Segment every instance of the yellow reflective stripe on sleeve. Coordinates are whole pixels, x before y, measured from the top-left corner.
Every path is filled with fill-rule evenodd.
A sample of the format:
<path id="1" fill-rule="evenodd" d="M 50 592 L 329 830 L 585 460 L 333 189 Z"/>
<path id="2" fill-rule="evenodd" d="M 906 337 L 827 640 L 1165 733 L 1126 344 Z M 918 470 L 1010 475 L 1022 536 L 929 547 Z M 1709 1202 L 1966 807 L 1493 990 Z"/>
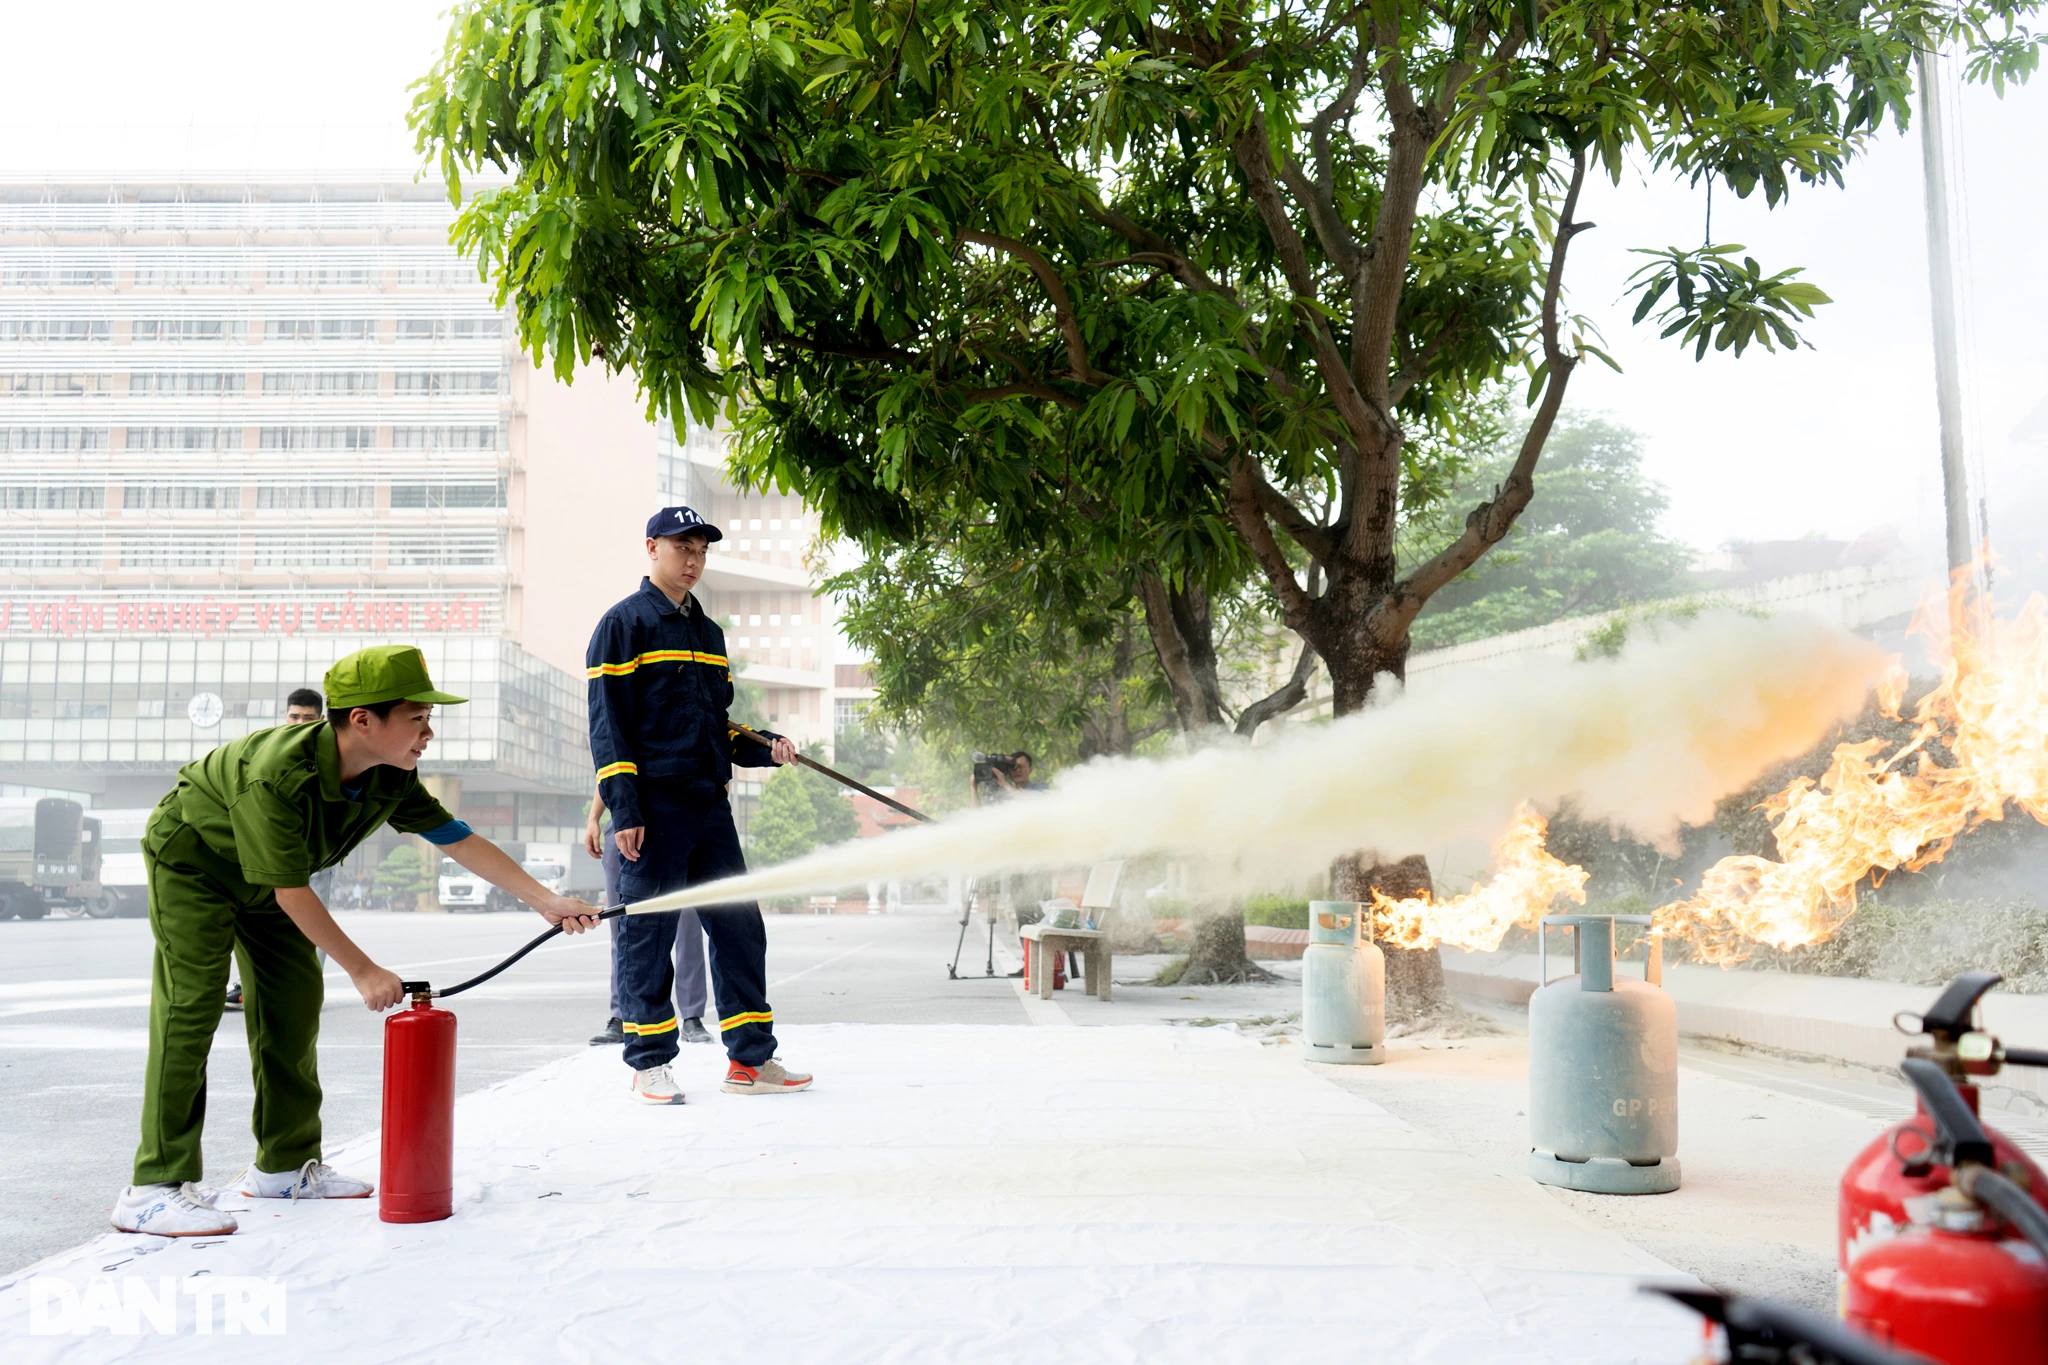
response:
<path id="1" fill-rule="evenodd" d="M 599 780 L 618 775 L 638 775 L 637 764 L 629 761 L 623 761 L 607 765 L 599 769 L 596 775 Z"/>
<path id="2" fill-rule="evenodd" d="M 586 678 L 593 679 L 603 676 L 625 676 L 633 673 L 641 666 L 667 662 L 686 663 L 695 662 L 717 667 L 729 668 L 728 656 L 701 651 L 677 650 L 648 651 L 631 660 L 621 663 L 602 663 L 586 668 Z"/>
<path id="3" fill-rule="evenodd" d="M 772 1010 L 742 1013 L 721 1019 L 721 1033 L 750 1023 L 771 1024 L 773 1020 Z"/>
<path id="4" fill-rule="evenodd" d="M 648 1036 L 676 1031 L 679 1021 L 674 1015 L 665 1020 L 657 1023 L 644 1023 L 622 1022 L 621 1028 L 624 1033 Z"/>

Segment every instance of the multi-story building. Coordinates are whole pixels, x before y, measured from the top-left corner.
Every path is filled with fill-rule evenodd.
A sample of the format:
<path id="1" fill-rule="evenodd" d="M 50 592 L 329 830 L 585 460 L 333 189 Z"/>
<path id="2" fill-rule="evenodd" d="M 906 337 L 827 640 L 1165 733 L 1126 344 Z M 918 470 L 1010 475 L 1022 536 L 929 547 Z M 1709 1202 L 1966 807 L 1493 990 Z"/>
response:
<path id="1" fill-rule="evenodd" d="M 422 645 L 440 685 L 473 700 L 442 711 L 427 771 L 478 828 L 501 839 L 567 841 L 580 827 L 591 776 L 583 721 L 583 644 L 599 613 L 638 581 L 643 520 L 662 501 L 685 492 L 730 528 L 703 589 L 708 608 L 732 620 L 733 651 L 768 720 L 806 739 L 831 733 L 833 626 L 801 562 L 815 526 L 794 499 L 736 495 L 722 483 L 722 444 L 706 431 L 678 443 L 647 416 L 630 383 L 593 371 L 564 386 L 519 353 L 490 289 L 446 241 L 453 211 L 438 184 L 262 180 L 243 183 L 0 182 L 0 782 L 86 792 L 101 806 L 147 805 L 169 786 L 176 768 L 221 741 L 274 722 L 290 688 L 316 685 L 331 660 L 368 642 L 398 638 Z"/>

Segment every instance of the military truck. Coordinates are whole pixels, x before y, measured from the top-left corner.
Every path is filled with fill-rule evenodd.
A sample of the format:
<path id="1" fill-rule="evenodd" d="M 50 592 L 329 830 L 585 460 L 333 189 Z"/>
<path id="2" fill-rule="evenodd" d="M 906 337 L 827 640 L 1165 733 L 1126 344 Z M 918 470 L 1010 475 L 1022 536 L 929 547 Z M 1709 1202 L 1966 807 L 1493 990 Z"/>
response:
<path id="1" fill-rule="evenodd" d="M 0 918 L 42 919 L 55 907 L 92 907 L 100 901 L 100 821 L 87 815 L 81 803 L 60 797 L 0 798 Z"/>

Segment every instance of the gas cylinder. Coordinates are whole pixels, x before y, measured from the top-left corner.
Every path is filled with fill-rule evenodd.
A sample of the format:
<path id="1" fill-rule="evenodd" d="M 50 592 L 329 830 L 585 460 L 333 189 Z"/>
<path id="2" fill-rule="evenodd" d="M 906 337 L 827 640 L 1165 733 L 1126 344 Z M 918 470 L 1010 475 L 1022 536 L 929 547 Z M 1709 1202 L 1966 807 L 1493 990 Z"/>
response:
<path id="1" fill-rule="evenodd" d="M 1385 1061 L 1385 964 L 1383 952 L 1363 933 L 1366 907 L 1358 902 L 1313 901 L 1310 905 L 1310 941 L 1304 950 L 1302 1031 L 1308 1060 L 1344 1064 L 1379 1064 Z"/>
<path id="2" fill-rule="evenodd" d="M 452 1012 L 433 1008 L 431 986 L 424 982 L 401 983 L 412 997 L 411 1007 L 386 1018 L 384 1037 L 383 1115 L 379 1188 L 379 1217 L 387 1223 L 416 1223 L 448 1219 L 452 1210 L 453 1111 L 457 1021 Z"/>
<path id="3" fill-rule="evenodd" d="M 1838 1208 L 1838 1270 L 1845 1277 L 1861 1255 L 1909 1226 L 1907 1205 L 1950 1186 L 1951 1168 L 1936 1159 L 1934 1129 L 1926 1107 L 1916 1099 L 1916 1112 L 1879 1135 L 1850 1163 L 1841 1180 Z M 1929 1036 L 1930 1043 L 1909 1047 L 1908 1056 L 1927 1060 L 1942 1068 L 1973 1115 L 1979 1112 L 1979 1091 L 1971 1077 L 1996 1073 L 2006 1063 L 2032 1064 L 2037 1054 L 2015 1049 L 2010 1054 L 1997 1039 L 1975 1028 L 1980 998 L 2003 978 L 1992 972 L 1969 972 L 1951 981 L 1911 1029 L 1898 1022 L 1901 1031 Z M 1986 1125 L 1984 1131 L 1993 1148 L 1993 1166 L 2048 1207 L 2048 1179 L 2039 1166 L 2001 1134 Z"/>
<path id="4" fill-rule="evenodd" d="M 1616 922 L 1649 926 L 1649 916 L 1558 914 L 1544 917 L 1541 926 L 1573 929 L 1578 972 L 1550 982 L 1539 928 L 1539 986 L 1529 1000 L 1530 1174 L 1540 1182 L 1586 1191 L 1620 1194 L 1660 1193 L 1678 1189 L 1676 1005 L 1661 988 L 1661 938 L 1646 934 L 1645 979 L 1615 977 L 1614 928 Z"/>

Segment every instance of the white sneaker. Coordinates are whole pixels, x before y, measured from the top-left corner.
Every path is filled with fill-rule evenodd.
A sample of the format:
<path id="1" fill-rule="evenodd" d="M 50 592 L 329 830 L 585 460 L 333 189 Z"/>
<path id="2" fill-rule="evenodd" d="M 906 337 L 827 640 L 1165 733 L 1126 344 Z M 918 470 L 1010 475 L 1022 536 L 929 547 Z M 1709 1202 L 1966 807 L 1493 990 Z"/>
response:
<path id="1" fill-rule="evenodd" d="M 302 1199 L 357 1199 L 369 1197 L 374 1188 L 370 1183 L 341 1173 L 317 1160 L 309 1160 L 296 1170 L 280 1173 L 263 1172 L 252 1164 L 246 1168 L 234 1187 L 237 1193 L 250 1197 Z"/>
<path id="2" fill-rule="evenodd" d="M 111 1211 L 110 1224 L 118 1231 L 172 1237 L 191 1237 L 232 1234 L 239 1228 L 235 1217 L 214 1207 L 219 1191 L 207 1192 L 191 1182 L 150 1184 L 125 1187 Z"/>
<path id="3" fill-rule="evenodd" d="M 636 1097 L 646 1103 L 660 1105 L 681 1105 L 685 1103 L 685 1096 L 674 1080 L 669 1065 L 634 1071 L 633 1090 Z"/>

